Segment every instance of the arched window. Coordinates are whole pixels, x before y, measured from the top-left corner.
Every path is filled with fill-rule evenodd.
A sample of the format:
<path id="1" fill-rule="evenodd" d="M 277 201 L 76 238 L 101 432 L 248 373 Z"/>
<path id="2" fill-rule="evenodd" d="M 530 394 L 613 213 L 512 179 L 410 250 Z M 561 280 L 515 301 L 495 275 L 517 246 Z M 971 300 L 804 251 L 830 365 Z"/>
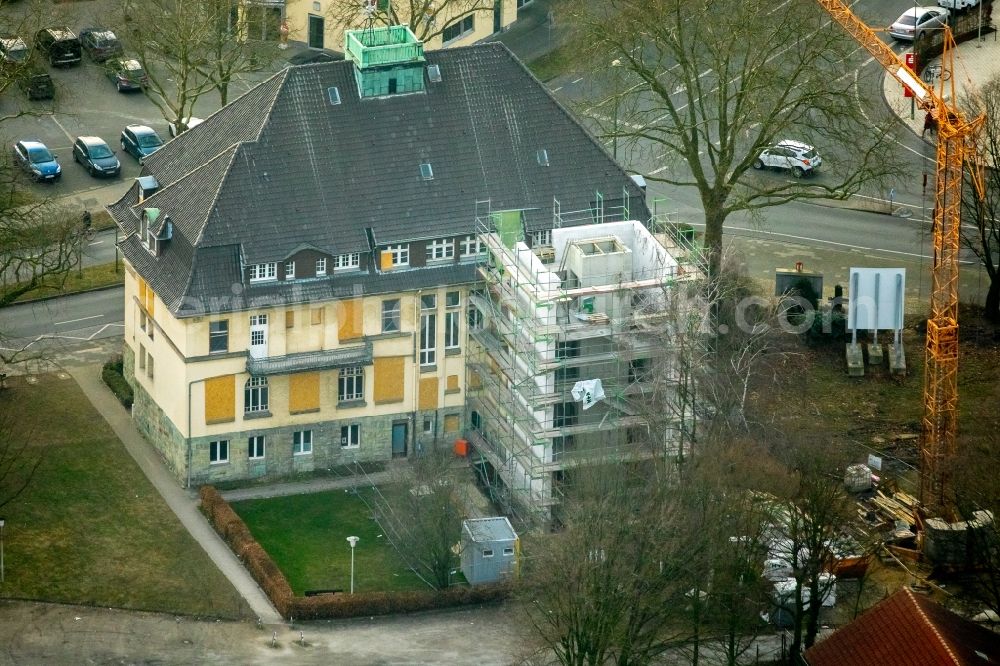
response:
<path id="1" fill-rule="evenodd" d="M 252 377 L 246 382 L 245 389 L 245 413 L 262 412 L 268 410 L 268 385 L 266 377 Z"/>

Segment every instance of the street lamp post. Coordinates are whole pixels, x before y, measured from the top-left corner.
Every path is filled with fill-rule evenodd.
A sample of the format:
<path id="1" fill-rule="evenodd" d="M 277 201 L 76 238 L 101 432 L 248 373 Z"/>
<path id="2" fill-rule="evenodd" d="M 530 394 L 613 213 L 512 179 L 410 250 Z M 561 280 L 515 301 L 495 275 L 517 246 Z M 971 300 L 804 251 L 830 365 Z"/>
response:
<path id="1" fill-rule="evenodd" d="M 0 518 L 0 583 L 3 583 L 5 579 L 4 574 L 4 550 L 3 533 L 3 529 L 5 525 L 5 520 L 2 518 Z"/>
<path id="2" fill-rule="evenodd" d="M 351 551 L 351 569 L 350 588 L 350 592 L 353 596 L 354 588 L 354 554 L 355 548 L 360 538 L 356 536 L 350 536 L 346 538 L 350 545 Z"/>
<path id="3" fill-rule="evenodd" d="M 619 95 L 619 86 L 617 77 L 617 73 L 613 73 L 615 79 L 614 95 L 613 138 L 613 158 L 617 163 L 619 123 L 619 106 L 620 102 Z M 620 60 L 616 58 L 611 63 L 611 67 L 620 67 L 622 64 Z"/>

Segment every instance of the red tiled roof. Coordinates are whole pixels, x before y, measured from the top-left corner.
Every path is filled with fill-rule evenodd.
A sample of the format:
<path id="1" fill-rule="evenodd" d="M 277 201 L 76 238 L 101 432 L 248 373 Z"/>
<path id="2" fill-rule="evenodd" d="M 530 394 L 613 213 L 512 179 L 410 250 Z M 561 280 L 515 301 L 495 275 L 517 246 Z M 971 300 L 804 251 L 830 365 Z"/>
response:
<path id="1" fill-rule="evenodd" d="M 1000 663 L 1000 635 L 961 617 L 941 606 L 904 588 L 878 604 L 860 617 L 807 650 L 803 656 L 808 666 L 983 666 Z"/>

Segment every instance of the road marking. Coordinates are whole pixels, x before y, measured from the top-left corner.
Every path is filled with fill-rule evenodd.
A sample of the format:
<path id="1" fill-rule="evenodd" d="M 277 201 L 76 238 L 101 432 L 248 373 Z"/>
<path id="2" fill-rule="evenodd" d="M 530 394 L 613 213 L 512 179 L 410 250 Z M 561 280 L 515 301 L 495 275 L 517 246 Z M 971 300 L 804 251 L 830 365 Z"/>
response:
<path id="1" fill-rule="evenodd" d="M 554 93 L 560 91 L 564 87 L 560 86 L 550 90 L 550 92 Z"/>
<path id="2" fill-rule="evenodd" d="M 64 133 L 71 143 L 73 142 L 73 136 L 63 126 L 56 118 L 53 113 L 50 117 L 60 130 Z"/>
<path id="3" fill-rule="evenodd" d="M 575 80 L 571 81 L 571 84 L 575 84 L 580 82 L 583 81 L 583 77 L 580 77 Z"/>
<path id="4" fill-rule="evenodd" d="M 89 243 L 88 245 L 92 246 L 95 245 L 103 244 L 105 241 L 101 240 L 102 241 L 94 241 Z"/>
<path id="5" fill-rule="evenodd" d="M 78 322 L 97 318 L 101 318 L 105 315 L 95 315 L 92 316 L 59 322 L 54 323 L 56 326 L 65 324 Z"/>
<path id="6" fill-rule="evenodd" d="M 650 174 L 647 175 L 655 175 L 669 168 L 665 165 L 664 165 L 648 173 Z"/>

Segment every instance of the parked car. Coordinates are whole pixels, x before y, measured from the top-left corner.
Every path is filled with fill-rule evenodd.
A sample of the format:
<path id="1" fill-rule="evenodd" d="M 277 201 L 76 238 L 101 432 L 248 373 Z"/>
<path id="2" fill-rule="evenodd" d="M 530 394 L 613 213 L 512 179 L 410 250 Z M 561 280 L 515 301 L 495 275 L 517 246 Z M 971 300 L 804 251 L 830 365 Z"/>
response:
<path id="1" fill-rule="evenodd" d="M 182 120 L 183 125 L 189 130 L 204 122 L 203 119 L 191 116 Z M 171 137 L 175 137 L 178 135 L 177 126 L 174 122 L 168 123 L 168 130 Z"/>
<path id="2" fill-rule="evenodd" d="M 115 154 L 104 140 L 93 136 L 84 136 L 76 138 L 73 148 L 73 159 L 87 169 L 91 176 L 116 176 L 120 174 L 121 166 L 120 162 Z"/>
<path id="3" fill-rule="evenodd" d="M 812 173 L 822 165 L 822 159 L 812 146 L 794 140 L 784 140 L 764 150 L 753 163 L 753 167 L 758 170 L 766 167 L 790 170 L 795 177 L 801 177 Z"/>
<path id="4" fill-rule="evenodd" d="M 142 125 L 128 125 L 121 133 L 121 149 L 136 158 L 141 164 L 145 158 L 163 146 L 163 141 L 152 128 Z"/>
<path id="5" fill-rule="evenodd" d="M 53 99 L 55 95 L 55 87 L 51 76 L 46 72 L 33 69 L 29 69 L 18 76 L 17 81 L 19 86 L 25 93 L 29 100 Z"/>
<path id="6" fill-rule="evenodd" d="M 80 64 L 82 57 L 81 44 L 76 35 L 68 27 L 58 27 L 39 30 L 35 35 L 34 46 L 42 55 L 46 57 L 52 66 L 67 66 Z"/>
<path id="7" fill-rule="evenodd" d="M 133 59 L 115 58 L 106 61 L 106 76 L 116 85 L 118 92 L 141 90 L 148 86 L 148 78 L 139 61 Z"/>
<path id="8" fill-rule="evenodd" d="M 0 37 L 0 59 L 5 67 L 17 67 L 27 62 L 29 57 L 29 50 L 26 43 L 20 37 L 10 35 Z"/>
<path id="9" fill-rule="evenodd" d="M 951 10 L 958 11 L 962 11 L 969 8 L 978 6 L 980 0 L 938 0 L 938 6 Z"/>
<path id="10" fill-rule="evenodd" d="M 53 182 L 61 178 L 61 167 L 57 161 L 57 156 L 50 152 L 48 148 L 41 142 L 30 140 L 22 140 L 15 143 L 13 149 L 14 159 L 26 173 L 30 175 L 36 182 Z"/>
<path id="11" fill-rule="evenodd" d="M 121 56 L 123 52 L 122 46 L 114 32 L 105 28 L 93 27 L 82 29 L 79 34 L 79 39 L 82 47 L 94 62 L 101 63 L 115 56 Z"/>
<path id="12" fill-rule="evenodd" d="M 949 17 L 948 9 L 930 6 L 925 7 L 913 7 L 908 9 L 890 26 L 889 33 L 895 40 L 912 41 L 921 39 L 928 30 L 939 30 L 947 24 Z"/>

